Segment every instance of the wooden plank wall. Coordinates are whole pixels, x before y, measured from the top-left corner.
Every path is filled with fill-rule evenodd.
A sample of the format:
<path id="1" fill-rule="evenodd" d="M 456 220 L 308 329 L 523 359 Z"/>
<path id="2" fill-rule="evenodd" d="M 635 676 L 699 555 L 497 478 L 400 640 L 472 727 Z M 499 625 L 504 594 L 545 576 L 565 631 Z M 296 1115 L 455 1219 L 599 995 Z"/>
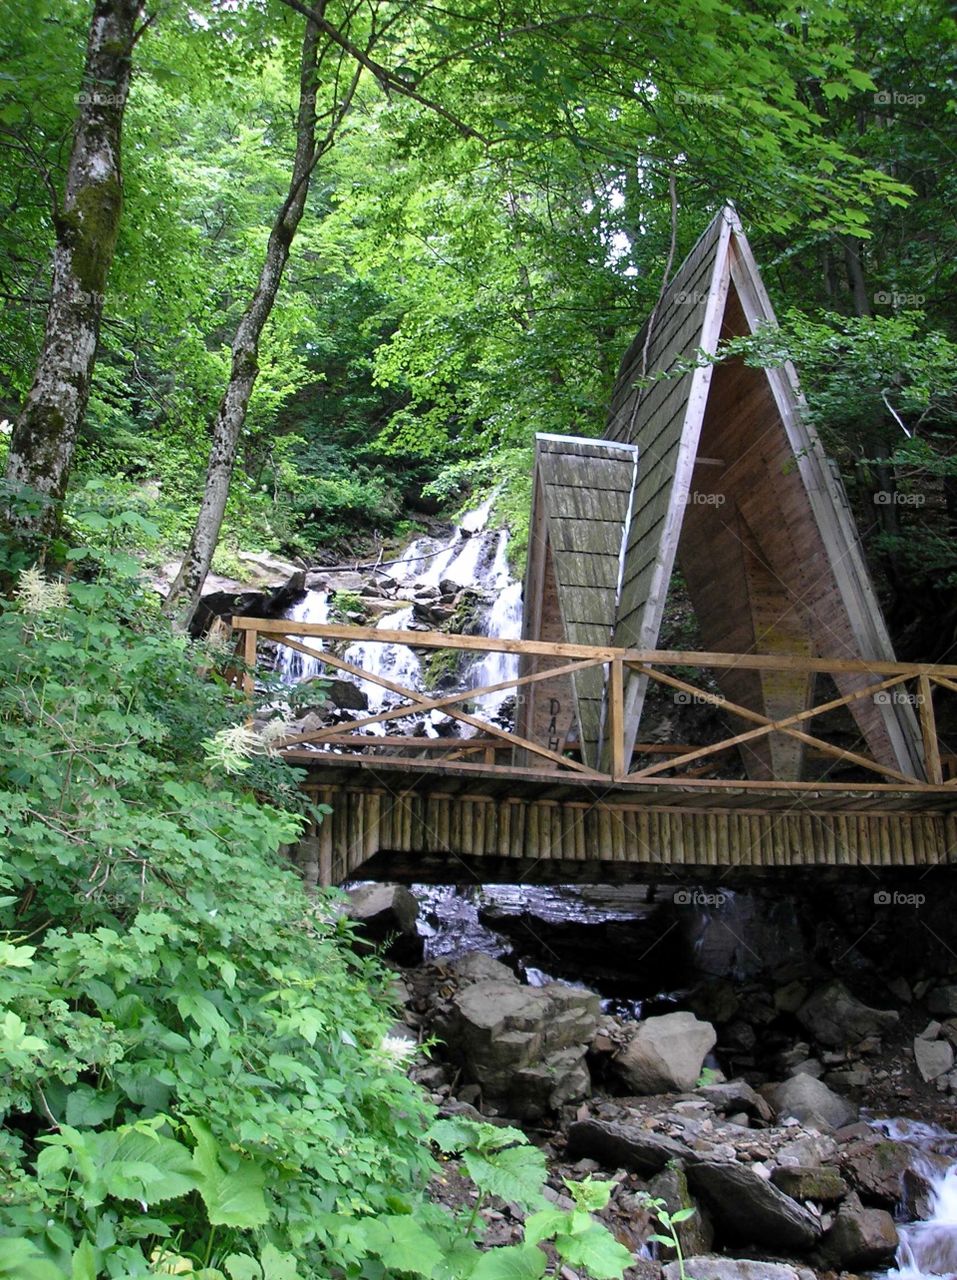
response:
<path id="1" fill-rule="evenodd" d="M 739 868 L 743 871 L 803 867 L 928 867 L 953 862 L 957 843 L 957 819 L 951 814 L 832 812 L 802 808 L 792 812 L 762 812 L 759 808 L 709 811 L 575 800 L 521 799 L 461 794 L 393 793 L 381 788 L 321 787 L 308 789 L 313 800 L 331 805 L 333 813 L 293 851 L 307 884 L 333 884 L 362 876 L 362 866 L 380 853 L 413 857 L 446 859 L 448 883 L 464 878 L 462 859 L 514 860 L 527 868 L 529 862 L 581 864 L 580 880 L 601 882 L 617 864 L 633 864 L 637 874 L 662 873 L 671 868 Z"/>
<path id="2" fill-rule="evenodd" d="M 536 442 L 536 462 L 547 531 L 547 553 L 552 560 L 565 639 L 572 643 L 602 645 L 610 643 L 618 597 L 622 542 L 637 474 L 637 451 L 632 445 L 539 435 Z M 597 667 L 573 676 L 584 761 L 598 766 L 604 684 L 604 668 Z"/>

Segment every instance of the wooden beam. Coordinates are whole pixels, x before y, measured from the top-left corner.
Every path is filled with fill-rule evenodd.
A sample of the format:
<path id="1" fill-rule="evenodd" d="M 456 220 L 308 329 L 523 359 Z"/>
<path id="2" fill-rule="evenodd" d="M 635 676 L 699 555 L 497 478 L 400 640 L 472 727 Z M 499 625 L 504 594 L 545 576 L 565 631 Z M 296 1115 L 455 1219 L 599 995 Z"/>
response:
<path id="1" fill-rule="evenodd" d="M 623 667 L 621 659 L 615 659 L 609 665 L 608 710 L 608 734 L 610 751 L 609 760 L 612 778 L 622 777 L 627 771 L 625 743 L 624 694 Z"/>
<path id="2" fill-rule="evenodd" d="M 834 709 L 858 699 L 901 683 L 906 677 L 896 676 L 877 685 L 868 687 L 776 721 L 767 721 L 756 729 L 747 731 L 716 743 L 695 749 L 691 748 L 678 758 L 649 766 L 631 777 L 650 777 L 664 770 L 676 767 L 703 757 L 733 748 L 745 743 Z M 712 695 L 699 691 L 695 696 L 701 696 L 723 708 L 729 705 L 723 695 Z"/>
<path id="3" fill-rule="evenodd" d="M 924 758 L 927 780 L 934 784 L 943 784 L 943 779 L 933 702 L 933 689 L 928 675 L 922 673 L 918 678 L 919 696 L 918 706 L 924 753 Z"/>

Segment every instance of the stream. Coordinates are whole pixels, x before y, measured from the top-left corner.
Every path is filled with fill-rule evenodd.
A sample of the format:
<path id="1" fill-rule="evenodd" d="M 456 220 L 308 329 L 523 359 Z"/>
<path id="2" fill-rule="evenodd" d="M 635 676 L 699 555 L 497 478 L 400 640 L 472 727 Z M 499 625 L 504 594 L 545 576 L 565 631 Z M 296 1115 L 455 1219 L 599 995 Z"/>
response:
<path id="1" fill-rule="evenodd" d="M 644 885 L 592 886 L 490 885 L 412 885 L 421 908 L 419 931 L 424 935 L 427 960 L 449 959 L 475 949 L 507 961 L 530 986 L 558 979 L 587 986 L 601 994 L 603 1011 L 628 1020 L 672 1011 L 702 976 L 745 982 L 750 976 L 754 929 L 773 934 L 784 948 L 800 946 L 800 934 L 786 907 L 757 906 L 750 894 L 719 893 L 708 908 L 675 913 L 675 888 L 652 895 Z M 486 602 L 478 620 L 482 635 L 509 638 L 521 636 L 522 586 L 508 566 L 508 533 L 488 528 L 491 500 L 462 518 L 447 539 L 417 538 L 386 571 L 395 584 L 398 608 L 379 617 L 379 630 L 406 630 L 413 625 L 413 597 L 424 599 L 455 587 L 480 592 Z M 876 1280 L 957 1280 L 957 1134 L 916 1120 L 869 1118 L 868 1123 L 896 1141 L 906 1142 L 921 1153 L 931 1190 L 929 1219 L 898 1224 L 900 1243 L 894 1269 L 872 1274 Z M 414 688 L 422 688 L 422 663 L 413 648 L 361 641 L 347 648 L 345 659 L 366 671 Z M 476 687 L 515 677 L 517 658 L 505 653 L 479 656 L 460 672 L 460 679 Z M 278 660 L 282 678 L 290 684 L 314 677 L 322 671 L 318 661 L 283 647 Z M 329 591 L 309 591 L 287 616 L 294 621 L 323 623 L 330 619 Z M 483 698 L 475 713 L 491 722 L 507 713 L 511 690 Z M 397 703 L 397 696 L 370 681 L 360 681 L 372 714 Z M 437 737 L 436 722 L 426 724 L 426 734 Z M 367 732 L 386 733 L 384 725 L 374 725 Z M 941 1171 L 940 1155 L 953 1161 Z"/>

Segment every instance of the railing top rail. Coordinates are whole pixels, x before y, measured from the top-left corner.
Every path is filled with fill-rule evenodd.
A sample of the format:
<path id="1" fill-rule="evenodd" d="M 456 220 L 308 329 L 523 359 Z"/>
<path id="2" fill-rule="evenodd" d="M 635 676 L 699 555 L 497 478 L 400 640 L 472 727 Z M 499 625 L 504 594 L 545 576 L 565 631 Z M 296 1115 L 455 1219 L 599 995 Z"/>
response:
<path id="1" fill-rule="evenodd" d="M 234 616 L 231 621 L 235 629 L 280 638 L 285 635 L 315 637 L 328 640 L 369 641 L 420 648 L 460 649 L 483 653 L 499 652 L 607 662 L 620 659 L 627 665 L 678 665 L 709 668 L 742 668 L 748 670 L 787 670 L 817 673 L 863 674 L 909 678 L 922 675 L 957 679 L 957 665 L 898 662 L 798 655 L 668 650 L 644 650 L 554 642 L 374 628 L 325 623 L 321 624 L 281 619 L 268 619 Z"/>

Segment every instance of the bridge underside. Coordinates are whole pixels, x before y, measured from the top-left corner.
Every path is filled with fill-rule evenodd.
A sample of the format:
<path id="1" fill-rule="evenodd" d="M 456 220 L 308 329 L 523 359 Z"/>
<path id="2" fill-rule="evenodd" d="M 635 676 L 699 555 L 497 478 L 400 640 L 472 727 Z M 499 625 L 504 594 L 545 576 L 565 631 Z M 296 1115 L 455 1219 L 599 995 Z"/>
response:
<path id="1" fill-rule="evenodd" d="M 313 801 L 330 805 L 332 813 L 302 840 L 297 857 L 308 883 L 334 884 L 353 878 L 451 882 L 568 882 L 661 881 L 674 874 L 683 879 L 738 881 L 780 873 L 832 868 L 843 873 L 921 873 L 957 861 L 957 794 L 953 787 L 795 783 L 782 784 L 678 778 L 614 784 L 556 773 L 481 765 L 331 756 L 290 750 L 291 761 L 308 770 L 304 788 Z"/>

